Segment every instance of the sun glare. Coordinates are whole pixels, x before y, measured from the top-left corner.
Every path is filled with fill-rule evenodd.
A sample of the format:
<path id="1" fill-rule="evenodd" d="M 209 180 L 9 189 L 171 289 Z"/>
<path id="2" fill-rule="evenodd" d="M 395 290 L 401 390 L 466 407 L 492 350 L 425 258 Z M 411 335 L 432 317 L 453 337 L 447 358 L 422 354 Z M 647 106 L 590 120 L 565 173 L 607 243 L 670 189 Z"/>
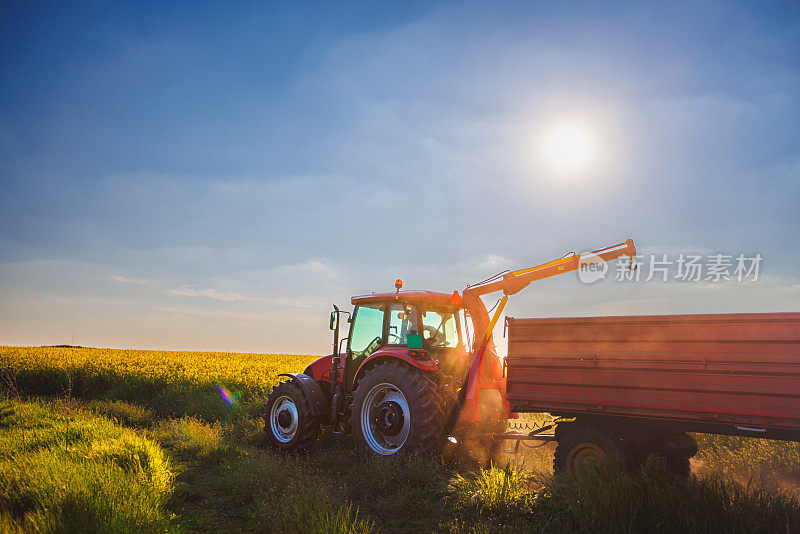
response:
<path id="1" fill-rule="evenodd" d="M 540 154 L 542 161 L 549 170 L 561 174 L 577 174 L 589 170 L 596 155 L 595 140 L 588 126 L 576 121 L 556 123 L 544 133 L 540 142 Z"/>

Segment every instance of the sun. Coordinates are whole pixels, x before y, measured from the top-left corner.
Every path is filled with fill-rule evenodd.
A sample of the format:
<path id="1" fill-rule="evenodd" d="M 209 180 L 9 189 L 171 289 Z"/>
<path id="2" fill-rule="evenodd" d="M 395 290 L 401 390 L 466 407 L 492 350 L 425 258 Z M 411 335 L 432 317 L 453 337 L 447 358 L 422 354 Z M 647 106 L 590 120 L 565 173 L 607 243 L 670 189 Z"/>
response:
<path id="1" fill-rule="evenodd" d="M 579 121 L 570 120 L 557 122 L 545 131 L 541 137 L 539 149 L 542 162 L 547 169 L 555 173 L 566 175 L 574 175 L 590 170 L 593 162 L 596 157 L 596 143 L 595 138 L 589 126 Z"/>

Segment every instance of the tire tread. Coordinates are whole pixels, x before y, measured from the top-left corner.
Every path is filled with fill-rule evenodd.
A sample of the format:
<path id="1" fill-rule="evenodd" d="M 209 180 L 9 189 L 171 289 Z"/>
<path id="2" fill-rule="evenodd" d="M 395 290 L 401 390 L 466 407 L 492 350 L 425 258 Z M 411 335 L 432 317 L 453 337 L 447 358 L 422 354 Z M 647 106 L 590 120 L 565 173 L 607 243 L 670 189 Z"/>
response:
<path id="1" fill-rule="evenodd" d="M 375 377 L 388 377 L 380 380 L 392 380 L 398 387 L 402 386 L 408 389 L 410 398 L 406 399 L 412 414 L 418 414 L 416 420 L 412 420 L 412 432 L 409 437 L 414 436 L 416 443 L 407 443 L 400 448 L 400 453 L 415 451 L 426 453 L 438 452 L 441 448 L 443 441 L 443 434 L 444 412 L 442 406 L 442 400 L 438 393 L 436 383 L 423 373 L 397 361 L 385 361 L 376 364 L 361 377 L 355 387 L 352 422 L 354 430 L 362 431 L 360 421 L 360 409 L 357 405 L 367 392 L 363 387 L 368 387 Z M 363 436 L 359 436 L 365 447 L 369 448 Z"/>
<path id="2" fill-rule="evenodd" d="M 274 386 L 267 403 L 264 415 L 265 429 L 270 445 L 277 450 L 285 452 L 297 450 L 305 450 L 315 442 L 320 433 L 320 421 L 312 415 L 310 402 L 300 387 L 293 381 L 284 381 Z M 298 428 L 294 439 L 288 443 L 283 443 L 273 438 L 268 420 L 273 399 L 275 399 L 280 395 L 287 395 L 293 399 L 298 410 Z"/>

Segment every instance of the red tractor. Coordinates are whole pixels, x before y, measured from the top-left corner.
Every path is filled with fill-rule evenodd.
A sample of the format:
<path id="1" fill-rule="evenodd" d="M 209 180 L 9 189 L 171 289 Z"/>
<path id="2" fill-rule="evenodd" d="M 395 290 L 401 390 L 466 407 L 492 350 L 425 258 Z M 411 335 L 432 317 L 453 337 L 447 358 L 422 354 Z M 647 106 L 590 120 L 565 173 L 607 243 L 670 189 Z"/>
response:
<path id="1" fill-rule="evenodd" d="M 576 270 L 587 263 L 599 263 L 636 254 L 633 240 L 582 255 L 572 254 L 533 268 L 505 272 L 453 294 L 424 291 L 401 291 L 402 282 L 397 279 L 395 292 L 357 296 L 350 299 L 355 308 L 351 314 L 335 307 L 330 318 L 330 327 L 333 331 L 333 353 L 314 362 L 301 373 L 283 373 L 287 379 L 276 386 L 269 398 L 264 416 L 266 433 L 272 446 L 284 452 L 306 448 L 315 441 L 323 425 L 332 425 L 334 432 L 355 434 L 368 449 L 382 455 L 438 450 L 447 438 L 457 441 L 464 432 L 479 430 L 487 435 L 495 434 L 513 414 L 507 399 L 503 360 L 497 356 L 492 333 L 509 296 L 518 292 L 534 281 Z M 495 292 L 503 292 L 491 316 L 480 297 Z M 341 314 L 347 315 L 348 335 L 339 340 Z"/>

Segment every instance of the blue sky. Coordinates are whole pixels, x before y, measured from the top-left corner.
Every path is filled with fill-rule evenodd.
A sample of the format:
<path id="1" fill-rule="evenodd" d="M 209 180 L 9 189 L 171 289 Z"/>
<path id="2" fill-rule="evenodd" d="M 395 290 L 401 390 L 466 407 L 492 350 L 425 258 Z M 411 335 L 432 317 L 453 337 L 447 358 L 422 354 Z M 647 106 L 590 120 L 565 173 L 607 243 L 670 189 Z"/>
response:
<path id="1" fill-rule="evenodd" d="M 453 291 L 502 269 L 522 267 L 633 237 L 643 253 L 760 254 L 764 257 L 758 282 L 621 284 L 609 280 L 587 287 L 574 277 L 545 281 L 512 298 L 507 313 L 524 316 L 799 310 L 800 236 L 800 9 L 796 3 L 539 3 L 424 2 L 379 7 L 354 3 L 172 6 L 18 4 L 0 9 L 0 343 L 322 353 L 328 349 L 327 313 L 331 303 L 347 304 L 352 294 L 389 290 L 398 275 L 411 288 Z M 581 176 L 560 177 L 542 167 L 536 141 L 565 117 L 590 123 L 598 154 Z"/>

